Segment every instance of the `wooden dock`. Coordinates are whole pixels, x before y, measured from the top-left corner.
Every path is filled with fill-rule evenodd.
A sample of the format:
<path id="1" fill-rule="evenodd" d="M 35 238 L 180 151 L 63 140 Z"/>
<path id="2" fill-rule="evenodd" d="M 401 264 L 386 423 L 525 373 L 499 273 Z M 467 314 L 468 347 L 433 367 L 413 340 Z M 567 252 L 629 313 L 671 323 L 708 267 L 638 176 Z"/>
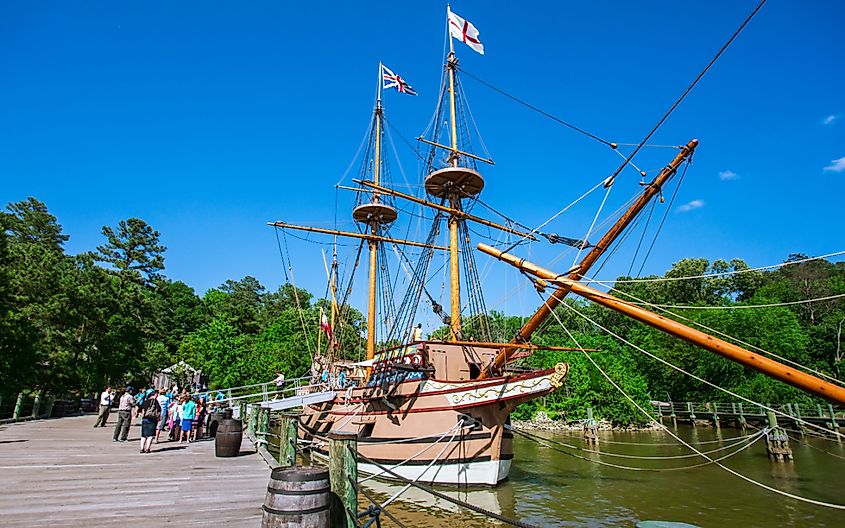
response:
<path id="1" fill-rule="evenodd" d="M 113 426 L 117 414 L 111 414 L 109 427 L 93 429 L 94 415 L 0 425 L 0 525 L 5 527 L 66 526 L 112 527 L 121 526 L 260 526 L 263 503 L 269 478 L 269 467 L 245 439 L 240 456 L 233 458 L 215 458 L 213 439 L 183 445 L 173 442 L 154 443 L 152 454 L 140 454 L 140 426 L 133 422 L 128 442 L 112 443 Z"/>

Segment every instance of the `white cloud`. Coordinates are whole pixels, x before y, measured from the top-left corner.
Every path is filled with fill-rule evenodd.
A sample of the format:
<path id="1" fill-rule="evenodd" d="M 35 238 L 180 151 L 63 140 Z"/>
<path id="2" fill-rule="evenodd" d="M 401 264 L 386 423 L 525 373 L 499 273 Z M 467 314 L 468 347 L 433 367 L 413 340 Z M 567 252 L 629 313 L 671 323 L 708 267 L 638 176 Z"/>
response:
<path id="1" fill-rule="evenodd" d="M 720 180 L 725 181 L 738 179 L 739 175 L 733 171 L 731 170 L 725 170 L 719 172 L 719 176 Z"/>
<path id="2" fill-rule="evenodd" d="M 831 165 L 824 167 L 823 170 L 825 172 L 835 172 L 837 173 L 845 171 L 845 157 L 843 157 L 838 159 L 832 160 Z"/>
<path id="3" fill-rule="evenodd" d="M 831 125 L 841 117 L 840 115 L 831 114 L 826 117 L 822 120 L 822 124 L 825 125 Z"/>
<path id="4" fill-rule="evenodd" d="M 701 208 L 705 205 L 704 201 L 699 199 L 691 201 L 678 207 L 677 211 L 681 213 L 689 212 L 690 211 Z"/>

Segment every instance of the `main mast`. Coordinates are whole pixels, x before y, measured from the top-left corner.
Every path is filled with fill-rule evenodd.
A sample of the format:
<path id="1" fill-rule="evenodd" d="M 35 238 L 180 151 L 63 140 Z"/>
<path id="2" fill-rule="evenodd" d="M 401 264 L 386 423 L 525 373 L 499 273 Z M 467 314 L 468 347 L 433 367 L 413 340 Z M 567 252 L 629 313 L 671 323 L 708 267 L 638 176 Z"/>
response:
<path id="1" fill-rule="evenodd" d="M 375 354 L 376 322 L 376 310 L 379 237 L 382 227 L 395 221 L 397 217 L 396 210 L 391 206 L 381 202 L 378 191 L 374 190 L 371 194 L 369 203 L 359 204 L 353 211 L 354 220 L 364 225 L 368 233 L 373 237 L 368 240 L 369 262 L 366 359 L 373 359 Z M 377 187 L 380 183 L 381 165 L 381 141 L 383 112 L 381 98 L 383 75 L 382 63 L 379 64 L 377 100 L 374 115 L 375 125 L 374 144 L 373 182 Z"/>
<path id="2" fill-rule="evenodd" d="M 459 161 L 462 156 L 487 162 L 491 162 L 460 150 L 458 143 L 456 88 L 456 73 L 458 62 L 454 49 L 453 39 L 450 34 L 449 39 L 450 50 L 447 59 L 446 66 L 448 77 L 450 131 L 450 143 L 448 147 L 432 141 L 423 141 L 437 147 L 449 150 L 448 167 L 432 172 L 425 180 L 425 187 L 428 194 L 447 201 L 452 211 L 448 219 L 449 231 L 450 311 L 450 340 L 456 341 L 462 338 L 459 227 L 464 218 L 462 214 L 462 199 L 477 196 L 484 187 L 484 180 L 478 172 L 468 167 L 459 166 Z M 449 9 L 447 5 L 447 26 L 449 22 Z"/>

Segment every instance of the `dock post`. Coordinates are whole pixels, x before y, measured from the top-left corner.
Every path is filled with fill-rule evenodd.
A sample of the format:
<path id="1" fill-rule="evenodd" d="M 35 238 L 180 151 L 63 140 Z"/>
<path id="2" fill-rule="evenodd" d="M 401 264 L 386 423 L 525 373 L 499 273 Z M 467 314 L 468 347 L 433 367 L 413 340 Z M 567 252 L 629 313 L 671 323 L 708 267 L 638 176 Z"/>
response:
<path id="1" fill-rule="evenodd" d="M 586 444 L 591 445 L 598 445 L 599 441 L 597 430 L 597 422 L 593 416 L 593 411 L 591 407 L 587 407 L 587 418 L 584 423 L 584 439 Z"/>
<path id="2" fill-rule="evenodd" d="M 747 428 L 747 424 L 743 411 L 743 405 L 740 401 L 740 403 L 738 403 L 738 414 L 739 412 L 738 420 L 738 424 L 742 431 L 745 431 Z"/>
<path id="3" fill-rule="evenodd" d="M 260 406 L 259 404 L 250 404 L 248 414 L 249 418 L 248 427 L 248 432 L 251 436 L 255 437 L 256 432 L 258 423 L 258 417 Z"/>
<path id="4" fill-rule="evenodd" d="M 835 413 L 832 404 L 828 404 L 828 410 L 830 418 L 830 426 L 833 432 L 838 432 L 839 428 L 835 417 Z M 839 435 L 835 435 L 838 442 L 841 442 Z"/>
<path id="5" fill-rule="evenodd" d="M 357 434 L 349 432 L 333 431 L 328 433 L 329 443 L 329 470 L 333 497 L 332 512 L 332 528 L 351 528 L 356 526 L 357 506 L 358 501 L 357 492 Z"/>
<path id="6" fill-rule="evenodd" d="M 694 426 L 695 424 L 696 417 L 694 412 L 692 402 L 687 402 L 687 408 L 692 425 Z"/>
<path id="7" fill-rule="evenodd" d="M 805 435 L 805 430 L 802 422 L 803 422 L 800 411 L 799 404 L 795 402 L 794 407 L 794 415 L 796 419 L 794 423 L 796 427 L 800 432 L 802 439 Z"/>
<path id="8" fill-rule="evenodd" d="M 715 428 L 720 429 L 720 421 L 717 410 L 716 403 L 714 402 L 710 402 L 711 411 L 712 415 L 712 420 L 715 427 Z"/>
<path id="9" fill-rule="evenodd" d="M 43 414 L 45 418 L 51 418 L 52 412 L 56 398 L 55 395 L 49 394 L 46 399 L 45 409 Z"/>
<path id="10" fill-rule="evenodd" d="M 42 393 L 40 389 L 35 396 L 31 417 L 33 418 L 37 418 L 39 414 L 42 398 Z"/>
<path id="11" fill-rule="evenodd" d="M 267 440 L 269 432 L 269 427 L 270 409 L 262 406 L 257 409 L 257 427 L 255 436 L 256 440 L 256 447 L 267 447 Z"/>
<path id="12" fill-rule="evenodd" d="M 677 418 L 675 412 L 675 407 L 674 403 L 673 403 L 670 398 L 669 404 L 670 402 L 670 416 L 672 420 L 673 426 L 673 428 L 677 429 Z"/>
<path id="13" fill-rule="evenodd" d="M 279 447 L 278 461 L 281 467 L 292 467 L 296 465 L 296 448 L 298 415 L 294 413 L 282 413 L 280 417 L 279 436 Z"/>
<path id="14" fill-rule="evenodd" d="M 767 417 L 770 430 L 766 435 L 766 451 L 770 460 L 778 462 L 782 462 L 794 460 L 792 452 L 788 442 L 789 438 L 784 430 L 778 426 L 775 414 L 771 411 L 767 411 Z"/>
<path id="15" fill-rule="evenodd" d="M 22 411 L 24 400 L 24 393 L 20 392 L 17 397 L 12 417 L 15 420 L 19 419 Z"/>

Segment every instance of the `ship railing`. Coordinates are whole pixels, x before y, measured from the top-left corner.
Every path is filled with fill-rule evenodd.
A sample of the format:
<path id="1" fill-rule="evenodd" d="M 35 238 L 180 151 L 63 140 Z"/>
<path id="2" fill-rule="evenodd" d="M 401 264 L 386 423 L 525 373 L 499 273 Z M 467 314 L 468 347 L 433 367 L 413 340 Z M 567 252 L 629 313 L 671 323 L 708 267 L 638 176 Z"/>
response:
<path id="1" fill-rule="evenodd" d="M 196 396 L 203 397 L 209 402 L 221 405 L 235 406 L 242 402 L 250 403 L 263 402 L 331 390 L 324 383 L 314 383 L 310 376 L 288 379 L 287 378 L 280 389 L 275 382 L 268 382 L 221 389 L 195 393 Z"/>

